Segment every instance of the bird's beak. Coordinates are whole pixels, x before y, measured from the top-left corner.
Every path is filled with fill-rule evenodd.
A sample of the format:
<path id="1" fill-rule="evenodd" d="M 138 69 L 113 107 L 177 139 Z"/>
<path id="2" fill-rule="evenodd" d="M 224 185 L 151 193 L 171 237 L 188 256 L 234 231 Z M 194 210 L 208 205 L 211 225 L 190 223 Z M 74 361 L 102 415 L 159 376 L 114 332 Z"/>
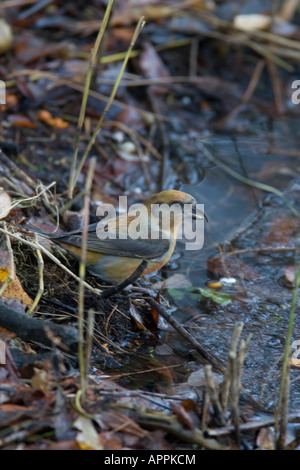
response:
<path id="1" fill-rule="evenodd" d="M 208 221 L 208 220 L 204 212 L 200 211 L 196 206 L 193 206 L 192 211 L 192 218 L 195 220 L 202 220 L 204 219 L 207 223 Z"/>

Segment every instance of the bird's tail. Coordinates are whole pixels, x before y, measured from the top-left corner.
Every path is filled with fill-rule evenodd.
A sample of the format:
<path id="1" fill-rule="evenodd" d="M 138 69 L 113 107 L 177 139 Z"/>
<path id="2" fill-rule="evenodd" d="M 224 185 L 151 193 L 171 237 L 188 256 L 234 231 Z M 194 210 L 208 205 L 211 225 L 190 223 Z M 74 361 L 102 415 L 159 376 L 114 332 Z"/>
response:
<path id="1" fill-rule="evenodd" d="M 43 230 L 31 224 L 22 225 L 18 224 L 16 224 L 16 226 L 23 230 L 29 231 L 30 232 L 34 232 L 39 234 L 45 237 L 45 238 L 54 239 L 60 238 L 65 235 L 64 233 L 60 233 L 43 231 Z"/>

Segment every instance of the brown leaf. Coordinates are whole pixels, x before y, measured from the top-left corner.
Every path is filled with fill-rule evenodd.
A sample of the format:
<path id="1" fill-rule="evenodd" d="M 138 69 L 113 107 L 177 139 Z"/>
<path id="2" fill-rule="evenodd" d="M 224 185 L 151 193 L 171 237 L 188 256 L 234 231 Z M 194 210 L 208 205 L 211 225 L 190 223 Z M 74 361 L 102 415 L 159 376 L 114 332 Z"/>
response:
<path id="1" fill-rule="evenodd" d="M 19 280 L 15 274 L 13 278 L 6 288 L 2 294 L 2 299 L 7 305 L 7 300 L 16 301 L 22 307 L 22 311 L 24 311 L 24 307 L 28 307 L 32 304 L 32 300 L 23 289 L 23 288 Z M 10 258 L 6 248 L 3 244 L 0 248 L 0 289 L 8 279 L 11 271 L 10 262 Z M 10 304 L 11 307 L 11 301 Z"/>
<path id="2" fill-rule="evenodd" d="M 38 119 L 44 122 L 48 125 L 55 128 L 60 129 L 65 129 L 67 126 L 68 128 L 68 123 L 60 118 L 58 117 L 54 118 L 49 111 L 45 110 L 41 110 L 38 115 Z"/>
<path id="3" fill-rule="evenodd" d="M 130 305 L 129 309 L 131 316 L 133 319 L 138 329 L 143 330 L 147 330 L 147 328 L 144 324 L 142 317 L 139 312 L 138 310 L 132 302 L 130 300 Z"/>
<path id="4" fill-rule="evenodd" d="M 228 256 L 224 255 L 219 255 L 208 260 L 207 265 L 208 270 L 212 273 L 228 277 L 240 278 L 242 277 L 248 280 L 255 280 L 261 277 L 256 271 L 251 268 L 245 263 L 236 257 L 232 255 Z"/>
<path id="5" fill-rule="evenodd" d="M 79 431 L 76 437 L 76 440 L 81 450 L 104 450 L 100 442 L 99 436 L 91 419 L 83 416 L 79 416 L 75 422 L 74 427 L 79 430 Z"/>
<path id="6" fill-rule="evenodd" d="M 294 239 L 296 232 L 299 228 L 299 223 L 298 219 L 290 217 L 292 218 L 279 218 L 272 221 L 269 228 L 268 232 L 263 238 L 263 243 L 268 246 L 289 247 L 294 245 Z"/>
<path id="7" fill-rule="evenodd" d="M 27 117 L 23 115 L 17 114 L 12 115 L 8 116 L 8 121 L 13 125 L 19 127 L 23 127 L 27 128 L 36 129 L 37 127 L 38 126 L 34 123 Z"/>
<path id="8" fill-rule="evenodd" d="M 189 429 L 193 429 L 195 426 L 194 418 L 193 418 L 192 414 L 187 411 L 182 404 L 177 403 L 173 402 L 170 406 L 172 411 L 176 414 L 179 419 L 184 425 L 185 427 Z"/>

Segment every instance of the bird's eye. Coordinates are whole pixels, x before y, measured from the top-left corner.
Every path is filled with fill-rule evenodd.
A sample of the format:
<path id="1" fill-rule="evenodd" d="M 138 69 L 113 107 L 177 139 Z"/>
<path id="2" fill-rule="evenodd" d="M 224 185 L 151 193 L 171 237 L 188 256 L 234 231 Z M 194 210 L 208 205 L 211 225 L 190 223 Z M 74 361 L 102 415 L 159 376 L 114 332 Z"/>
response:
<path id="1" fill-rule="evenodd" d="M 156 201 L 155 204 L 161 206 L 159 205 L 163 205 L 165 204 L 171 207 L 175 205 L 179 205 L 182 209 L 184 207 L 185 203 L 184 203 L 180 200 L 181 201 L 174 200 L 176 201 L 168 202 L 160 201 Z"/>

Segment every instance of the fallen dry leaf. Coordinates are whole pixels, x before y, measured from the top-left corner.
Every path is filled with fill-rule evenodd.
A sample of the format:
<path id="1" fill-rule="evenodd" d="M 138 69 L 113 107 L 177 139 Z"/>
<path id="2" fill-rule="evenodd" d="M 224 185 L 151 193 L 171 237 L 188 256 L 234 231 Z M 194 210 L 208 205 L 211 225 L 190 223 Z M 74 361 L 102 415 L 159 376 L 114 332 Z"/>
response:
<path id="1" fill-rule="evenodd" d="M 287 248 L 295 245 L 295 237 L 299 228 L 299 220 L 295 218 L 291 217 L 289 218 L 279 218 L 275 219 L 271 222 L 267 232 L 262 241 L 266 246 L 279 247 L 279 248 L 283 247 Z"/>
<path id="2" fill-rule="evenodd" d="M 60 129 L 65 129 L 67 126 L 68 128 L 68 123 L 60 118 L 59 117 L 53 118 L 50 112 L 46 110 L 41 110 L 38 115 L 38 119 L 44 122 L 48 125 L 55 128 Z"/>
<path id="3" fill-rule="evenodd" d="M 228 277 L 233 277 L 238 279 L 243 278 L 249 280 L 255 280 L 261 277 L 255 270 L 239 259 L 235 256 L 226 256 L 225 252 L 224 255 L 219 255 L 208 260 L 207 265 L 209 271 L 216 274 Z"/>
<path id="4" fill-rule="evenodd" d="M 82 450 L 104 450 L 100 442 L 99 436 L 91 419 L 87 418 L 81 415 L 74 423 L 74 427 L 79 431 L 76 437 L 76 441 L 79 446 Z"/>
<path id="5" fill-rule="evenodd" d="M 9 213 L 11 208 L 11 199 L 8 193 L 3 190 L 5 189 L 1 188 L 0 189 L 0 219 L 2 219 L 6 217 Z"/>
<path id="6" fill-rule="evenodd" d="M 15 115 L 8 116 L 8 120 L 13 126 L 29 128 L 34 129 L 38 128 L 36 127 L 38 126 L 34 123 L 27 117 L 23 115 L 17 114 L 13 114 Z"/>
<path id="7" fill-rule="evenodd" d="M 32 304 L 32 300 L 23 289 L 22 285 L 16 275 L 15 275 L 2 294 L 2 299 L 4 302 L 8 299 L 16 301 L 22 306 L 22 310 L 24 310 L 24 307 L 28 307 Z M 10 262 L 10 258 L 6 248 L 3 244 L 0 248 L 0 289 L 8 279 L 10 275 L 11 271 Z"/>

